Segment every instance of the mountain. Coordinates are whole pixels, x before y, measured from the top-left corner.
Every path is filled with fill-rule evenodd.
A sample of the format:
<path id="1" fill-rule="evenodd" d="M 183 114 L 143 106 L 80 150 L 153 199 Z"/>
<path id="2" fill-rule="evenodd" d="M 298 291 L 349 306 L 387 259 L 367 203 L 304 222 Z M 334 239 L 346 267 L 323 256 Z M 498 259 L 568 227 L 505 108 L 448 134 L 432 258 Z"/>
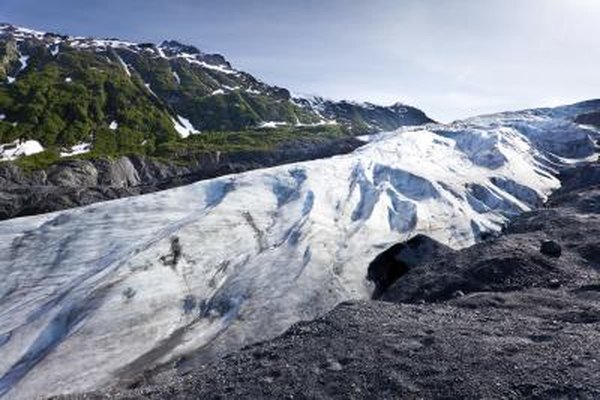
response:
<path id="1" fill-rule="evenodd" d="M 309 132 L 315 137 L 320 131 L 333 132 L 337 135 L 353 135 L 393 129 L 406 125 L 431 122 L 425 114 L 413 108 L 394 106 L 390 107 L 328 102 L 323 113 L 311 103 L 294 101 L 286 89 L 269 85 L 247 73 L 236 69 L 221 55 L 205 53 L 194 47 L 171 40 L 158 45 L 150 43 L 134 43 L 113 39 L 95 39 L 35 31 L 6 24 L 0 24 L 0 144 L 0 160 L 32 155 L 46 148 L 45 156 L 37 163 L 50 164 L 60 157 L 113 156 L 133 153 L 168 158 L 177 153 L 183 147 L 196 151 L 228 141 L 227 132 L 244 131 L 250 139 L 243 138 L 252 146 L 264 132 L 253 131 L 262 128 L 287 128 Z M 220 132 L 220 135 L 182 140 L 201 132 Z"/>
<path id="2" fill-rule="evenodd" d="M 448 125 L 434 124 L 373 136 L 368 143 L 349 154 L 225 176 L 166 191 L 49 214 L 0 222 L 0 370 L 0 395 L 18 399 L 103 388 L 161 365 L 199 365 L 250 344 L 278 336 L 298 321 L 315 319 L 344 301 L 371 298 L 375 286 L 367 280 L 369 264 L 391 246 L 423 233 L 454 252 L 500 233 L 512 218 L 540 207 L 561 184 L 556 175 L 578 162 L 597 159 L 599 130 L 576 122 L 581 115 L 600 111 L 600 100 L 551 109 L 538 109 L 476 117 Z M 452 277 L 451 284 L 462 283 L 461 277 L 476 277 L 495 283 L 499 278 L 493 274 L 502 264 L 488 274 L 480 269 Z M 370 315 L 379 313 L 384 320 L 394 309 L 375 309 Z M 351 333 L 352 325 L 342 325 L 339 332 Z M 342 361 L 333 361 L 330 369 L 339 369 Z M 446 281 L 440 280 L 429 286 L 434 290 Z M 428 325 L 427 321 L 412 327 L 416 330 Z M 522 343 L 510 336 L 508 344 Z M 513 282 L 522 282 L 518 273 Z"/>
<path id="3" fill-rule="evenodd" d="M 434 121 L 428 118 L 424 112 L 413 107 L 399 103 L 389 106 L 382 106 L 369 103 L 361 103 L 346 101 L 335 101 L 316 96 L 306 96 L 302 97 L 294 97 L 293 101 L 303 108 L 312 110 L 325 120 L 332 120 L 350 127 L 353 131 L 372 133 L 377 132 L 392 131 L 402 126 L 421 125 Z"/>

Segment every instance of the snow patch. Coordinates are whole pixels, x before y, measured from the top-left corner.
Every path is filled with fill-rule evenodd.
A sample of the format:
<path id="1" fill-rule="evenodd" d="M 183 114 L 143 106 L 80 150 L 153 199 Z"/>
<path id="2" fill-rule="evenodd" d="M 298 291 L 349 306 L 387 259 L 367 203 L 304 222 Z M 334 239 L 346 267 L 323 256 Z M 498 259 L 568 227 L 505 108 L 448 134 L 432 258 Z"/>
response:
<path id="1" fill-rule="evenodd" d="M 59 44 L 55 44 L 51 49 L 50 52 L 51 55 L 55 57 L 59 54 L 60 46 Z"/>
<path id="2" fill-rule="evenodd" d="M 144 83 L 145 86 L 148 90 L 153 96 L 158 97 L 154 91 L 152 89 L 150 84 L 148 83 Z"/>
<path id="3" fill-rule="evenodd" d="M 238 75 L 240 71 L 232 70 L 229 66 L 221 64 L 210 64 L 204 61 L 198 60 L 199 54 L 180 53 L 176 55 L 176 58 L 181 58 L 185 59 L 188 63 L 202 67 L 202 68 L 217 71 L 221 73 L 233 75 Z"/>
<path id="4" fill-rule="evenodd" d="M 39 142 L 35 140 L 27 140 L 25 141 L 17 140 L 13 142 L 0 145 L 0 160 L 4 161 L 13 160 L 20 157 L 32 155 L 43 152 L 44 150 L 43 146 Z"/>
<path id="5" fill-rule="evenodd" d="M 15 77 L 7 76 L 7 80 L 8 84 L 13 84 L 16 80 L 16 78 Z"/>
<path id="6" fill-rule="evenodd" d="M 8 33 L 10 32 L 15 39 L 21 40 L 30 38 L 43 39 L 47 32 L 43 32 L 26 28 L 13 26 L 9 24 L 0 24 L 0 31 L 4 33 Z"/>
<path id="7" fill-rule="evenodd" d="M 63 151 L 60 154 L 61 157 L 68 157 L 87 153 L 91 151 L 91 143 L 81 143 L 71 147 L 69 150 Z"/>
<path id="8" fill-rule="evenodd" d="M 177 114 L 177 119 L 173 118 L 172 119 L 175 129 L 179 133 L 180 137 L 185 138 L 191 135 L 202 133 L 194 128 L 191 122 L 187 119 Z"/>
<path id="9" fill-rule="evenodd" d="M 28 64 L 28 60 L 30 59 L 30 56 L 26 55 L 22 55 L 19 57 L 19 61 L 21 64 L 21 66 L 18 72 L 19 73 L 23 71 L 27 68 Z"/>
<path id="10" fill-rule="evenodd" d="M 119 126 L 118 122 L 115 120 L 110 123 L 109 128 L 111 130 L 117 130 Z"/>
<path id="11" fill-rule="evenodd" d="M 124 48 L 137 47 L 136 43 L 119 40 L 105 39 L 78 38 L 76 38 L 84 42 L 83 43 L 79 43 L 79 47 L 92 47 L 113 48 Z"/>
<path id="12" fill-rule="evenodd" d="M 266 121 L 268 122 L 262 122 L 259 126 L 259 128 L 265 128 L 272 129 L 284 126 L 288 126 L 289 124 L 286 122 L 270 121 Z"/>
<path id="13" fill-rule="evenodd" d="M 131 77 L 131 72 L 128 66 L 124 61 L 119 55 L 116 55 L 117 59 L 125 71 L 127 75 L 127 76 Z"/>
<path id="14" fill-rule="evenodd" d="M 164 58 L 166 59 L 167 57 L 164 52 L 162 48 L 159 46 L 157 46 L 156 49 L 159 56 L 159 57 Z"/>
<path id="15" fill-rule="evenodd" d="M 295 126 L 300 127 L 312 127 L 327 126 L 338 125 L 338 122 L 333 120 L 321 120 L 321 121 L 314 123 L 302 123 L 298 121 L 295 125 Z"/>
<path id="16" fill-rule="evenodd" d="M 176 71 L 173 71 L 172 73 L 174 78 L 179 85 L 181 84 L 181 80 L 180 77 Z"/>

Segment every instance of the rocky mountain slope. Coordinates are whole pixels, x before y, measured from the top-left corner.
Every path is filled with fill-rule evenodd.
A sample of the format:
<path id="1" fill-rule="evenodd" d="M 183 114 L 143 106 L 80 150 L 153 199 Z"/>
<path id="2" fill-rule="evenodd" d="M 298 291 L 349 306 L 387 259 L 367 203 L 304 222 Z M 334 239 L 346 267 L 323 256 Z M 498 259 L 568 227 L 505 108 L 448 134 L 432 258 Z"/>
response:
<path id="1" fill-rule="evenodd" d="M 360 114 L 364 108 L 372 109 L 372 105 L 355 105 L 357 118 L 350 118 L 345 113 L 327 112 L 324 118 L 311 103 L 300 104 L 292 100 L 288 90 L 266 84 L 247 73 L 237 70 L 220 54 L 204 54 L 197 48 L 174 41 L 166 41 L 159 45 L 148 43 L 134 43 L 112 39 L 74 37 L 35 31 L 4 24 L 0 26 L 0 101 L 0 144 L 20 138 L 36 140 L 46 147 L 58 146 L 68 153 L 71 147 L 81 143 L 88 143 L 100 153 L 111 153 L 117 150 L 145 150 L 149 152 L 164 143 L 202 131 L 237 131 L 261 126 L 291 125 L 308 126 L 338 122 L 353 129 L 356 134 L 396 128 L 405 125 L 432 121 L 419 111 L 410 107 L 380 107 L 379 112 L 387 112 L 385 120 L 380 124 L 374 114 L 368 123 L 363 123 Z"/>
<path id="2" fill-rule="evenodd" d="M 221 55 L 203 53 L 198 48 L 167 40 L 159 45 L 148 43 L 134 43 L 113 39 L 95 39 L 35 31 L 0 23 L 0 219 L 62 209 L 159 189 L 190 181 L 190 177 L 212 177 L 221 174 L 344 153 L 352 150 L 360 144 L 353 136 L 432 122 L 422 111 L 399 104 L 389 107 L 322 100 L 318 103 L 293 99 L 288 90 L 267 84 L 247 73 L 236 69 Z"/>
<path id="3" fill-rule="evenodd" d="M 0 394 L 12 399 L 93 390 L 115 383 L 115 377 L 134 377 L 143 371 L 194 354 L 192 365 L 202 364 L 249 344 L 279 336 L 296 322 L 321 316 L 343 301 L 370 298 L 375 286 L 366 280 L 368 264 L 389 246 L 422 233 L 456 251 L 501 231 L 510 219 L 540 206 L 561 185 L 555 174 L 574 162 L 596 157 L 598 130 L 575 122 L 579 115 L 600 110 L 599 100 L 569 106 L 490 115 L 446 125 L 432 125 L 380 135 L 350 154 L 228 176 L 170 190 L 51 214 L 0 222 L 0 360 Z M 515 273 L 515 282 L 538 282 Z M 561 268 L 545 261 L 541 268 Z M 559 269 L 551 279 L 562 279 Z M 485 271 L 476 279 L 487 280 Z"/>
<path id="4" fill-rule="evenodd" d="M 385 263 L 380 257 L 370 266 L 371 278 L 379 282 L 393 275 L 397 280 L 383 293 L 382 302 L 347 302 L 316 321 L 298 323 L 276 340 L 248 347 L 217 362 L 206 365 L 195 363 L 192 354 L 158 373 L 146 373 L 107 392 L 78 396 L 83 399 L 287 398 L 427 398 L 592 399 L 600 397 L 600 348 L 596 345 L 600 337 L 600 164 L 573 167 L 561 173 L 562 187 L 543 208 L 516 217 L 505 229 L 503 235 L 460 251 L 454 251 L 424 236 L 395 247 Z M 431 248 L 438 249 L 432 257 Z"/>
<path id="5" fill-rule="evenodd" d="M 344 125 L 352 127 L 353 132 L 365 132 L 370 133 L 388 131 L 392 131 L 402 126 L 421 125 L 428 122 L 433 122 L 422 111 L 404 104 L 399 103 L 389 106 L 382 106 L 369 103 L 359 103 L 347 101 L 335 101 L 316 96 L 308 96 L 306 97 L 296 97 L 292 100 L 300 106 L 304 108 L 313 110 L 324 119 L 336 121 Z"/>
<path id="6" fill-rule="evenodd" d="M 154 192 L 214 177 L 293 162 L 322 158 L 351 152 L 365 143 L 351 136 L 337 138 L 325 136 L 308 140 L 300 136 L 296 139 L 290 139 L 271 148 L 261 146 L 251 149 L 238 149 L 224 152 L 220 150 L 184 153 L 179 160 L 156 159 L 136 154 L 115 158 L 67 159 L 56 163 L 44 169 L 29 171 L 11 163 L 0 163 L 0 220 L 61 210 L 119 198 Z"/>

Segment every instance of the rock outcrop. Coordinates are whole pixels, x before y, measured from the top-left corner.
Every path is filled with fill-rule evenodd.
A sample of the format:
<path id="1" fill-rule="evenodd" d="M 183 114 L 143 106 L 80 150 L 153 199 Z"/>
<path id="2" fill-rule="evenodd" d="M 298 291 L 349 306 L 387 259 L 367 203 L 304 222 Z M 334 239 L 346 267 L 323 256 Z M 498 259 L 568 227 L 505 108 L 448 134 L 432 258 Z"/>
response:
<path id="1" fill-rule="evenodd" d="M 273 151 L 254 151 L 223 154 L 215 153 L 192 154 L 185 165 L 158 161 L 150 158 L 136 155 L 112 159 L 82 160 L 66 160 L 47 169 L 26 173 L 12 163 L 0 163 L 0 220 L 61 210 L 119 198 L 154 192 L 210 178 L 254 169 L 348 153 L 364 143 L 352 137 L 327 143 L 313 144 L 304 142 L 293 143 Z"/>

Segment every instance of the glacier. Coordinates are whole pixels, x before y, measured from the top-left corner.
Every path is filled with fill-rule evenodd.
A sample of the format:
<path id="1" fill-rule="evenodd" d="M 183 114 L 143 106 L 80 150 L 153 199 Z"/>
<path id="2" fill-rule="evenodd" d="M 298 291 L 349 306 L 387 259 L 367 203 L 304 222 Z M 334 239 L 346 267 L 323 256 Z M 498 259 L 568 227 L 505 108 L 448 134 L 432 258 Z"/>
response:
<path id="1" fill-rule="evenodd" d="M 273 338 L 298 321 L 313 319 L 343 301 L 370 297 L 374 287 L 365 279 L 369 262 L 391 245 L 423 233 L 456 249 L 472 245 L 485 234 L 498 231 L 513 216 L 541 205 L 550 193 L 561 185 L 555 175 L 565 165 L 594 158 L 599 131 L 573 122 L 575 115 L 600 107 L 599 100 L 564 107 L 513 112 L 478 117 L 446 125 L 434 124 L 370 136 L 364 146 L 346 155 L 226 176 L 148 195 L 122 199 L 50 214 L 0 222 L 0 398 L 21 399 L 91 390 L 113 384 L 115 380 L 176 359 L 194 350 L 208 360 L 257 341 Z"/>

